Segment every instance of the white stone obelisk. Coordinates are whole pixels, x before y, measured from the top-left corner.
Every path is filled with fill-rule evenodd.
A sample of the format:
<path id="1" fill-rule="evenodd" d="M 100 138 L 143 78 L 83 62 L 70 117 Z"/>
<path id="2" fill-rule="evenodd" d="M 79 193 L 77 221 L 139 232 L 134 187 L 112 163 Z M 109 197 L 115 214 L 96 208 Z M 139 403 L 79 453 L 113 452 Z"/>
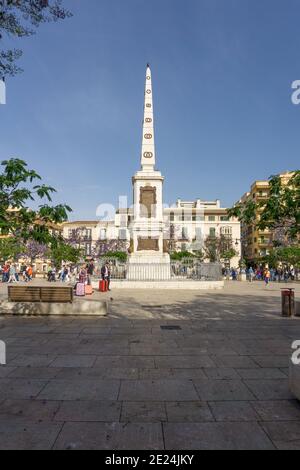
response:
<path id="1" fill-rule="evenodd" d="M 143 134 L 141 158 L 141 170 L 137 172 L 133 178 L 134 217 L 131 226 L 132 248 L 132 253 L 129 259 L 128 268 L 128 280 L 169 280 L 171 275 L 170 264 L 170 257 L 168 253 L 164 253 L 164 228 L 163 205 L 163 185 L 164 179 L 160 172 L 155 170 L 156 156 L 155 148 L 154 129 L 153 94 L 151 69 L 148 63 L 146 73 L 146 79 L 144 109 Z"/>

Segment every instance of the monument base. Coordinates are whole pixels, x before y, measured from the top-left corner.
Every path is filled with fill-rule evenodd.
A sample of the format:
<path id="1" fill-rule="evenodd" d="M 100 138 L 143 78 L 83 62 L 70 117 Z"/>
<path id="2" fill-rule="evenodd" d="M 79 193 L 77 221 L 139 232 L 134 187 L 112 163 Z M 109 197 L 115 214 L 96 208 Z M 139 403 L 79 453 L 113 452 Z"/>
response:
<path id="1" fill-rule="evenodd" d="M 127 275 L 126 280 L 131 281 L 166 281 L 171 279 L 171 269 L 170 258 L 169 254 L 161 254 L 153 251 L 143 251 L 136 253 L 132 254 L 129 258 L 128 263 Z"/>

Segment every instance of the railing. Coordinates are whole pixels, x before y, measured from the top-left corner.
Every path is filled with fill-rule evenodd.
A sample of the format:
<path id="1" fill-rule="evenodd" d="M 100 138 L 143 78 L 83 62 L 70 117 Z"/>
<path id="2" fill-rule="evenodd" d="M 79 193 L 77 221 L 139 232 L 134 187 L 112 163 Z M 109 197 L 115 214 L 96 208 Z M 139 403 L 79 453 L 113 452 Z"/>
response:
<path id="1" fill-rule="evenodd" d="M 185 281 L 189 280 L 196 281 L 220 281 L 223 279 L 222 272 L 222 265 L 219 263 L 204 263 L 194 259 L 190 259 L 179 261 L 171 261 L 171 265 L 164 263 L 132 263 L 128 264 L 115 259 L 107 260 L 110 264 L 111 280 L 153 281 L 162 281 L 166 280 L 173 281 Z M 99 278 L 101 271 L 101 267 L 99 266 L 96 273 L 96 277 Z"/>

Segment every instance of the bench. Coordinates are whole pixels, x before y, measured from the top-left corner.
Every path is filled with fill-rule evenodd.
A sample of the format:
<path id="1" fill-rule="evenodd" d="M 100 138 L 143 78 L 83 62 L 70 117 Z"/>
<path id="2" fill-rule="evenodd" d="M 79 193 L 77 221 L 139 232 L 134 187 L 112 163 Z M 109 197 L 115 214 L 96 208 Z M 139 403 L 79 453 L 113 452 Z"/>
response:
<path id="1" fill-rule="evenodd" d="M 74 294 L 72 287 L 47 287 L 25 286 L 8 286 L 8 298 L 10 302 L 34 302 L 57 303 L 73 303 Z"/>

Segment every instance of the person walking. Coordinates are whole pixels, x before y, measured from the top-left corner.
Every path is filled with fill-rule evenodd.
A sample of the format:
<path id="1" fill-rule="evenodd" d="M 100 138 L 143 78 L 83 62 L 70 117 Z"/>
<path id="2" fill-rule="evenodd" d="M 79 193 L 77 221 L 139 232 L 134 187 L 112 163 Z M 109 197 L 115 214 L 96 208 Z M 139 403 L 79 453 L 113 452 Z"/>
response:
<path id="1" fill-rule="evenodd" d="M 26 273 L 27 281 L 31 281 L 33 277 L 33 268 L 32 266 L 28 266 L 26 270 Z"/>
<path id="2" fill-rule="evenodd" d="M 3 283 L 7 283 L 9 280 L 10 265 L 7 263 L 6 263 L 3 268 L 2 281 Z"/>
<path id="3" fill-rule="evenodd" d="M 107 282 L 108 287 L 108 291 L 112 290 L 110 289 L 111 273 L 109 263 L 107 262 L 102 268 L 101 272 L 102 280 Z"/>
<path id="4" fill-rule="evenodd" d="M 249 278 L 249 282 L 252 283 L 253 281 L 254 275 L 254 271 L 252 267 L 250 267 L 248 273 Z"/>
<path id="5" fill-rule="evenodd" d="M 264 273 L 264 277 L 265 285 L 268 286 L 270 282 L 271 274 L 269 269 L 267 267 Z"/>
<path id="6" fill-rule="evenodd" d="M 9 274 L 9 278 L 8 283 L 13 283 L 18 282 L 17 279 L 17 275 L 16 266 L 17 265 L 13 264 L 10 267 Z"/>

